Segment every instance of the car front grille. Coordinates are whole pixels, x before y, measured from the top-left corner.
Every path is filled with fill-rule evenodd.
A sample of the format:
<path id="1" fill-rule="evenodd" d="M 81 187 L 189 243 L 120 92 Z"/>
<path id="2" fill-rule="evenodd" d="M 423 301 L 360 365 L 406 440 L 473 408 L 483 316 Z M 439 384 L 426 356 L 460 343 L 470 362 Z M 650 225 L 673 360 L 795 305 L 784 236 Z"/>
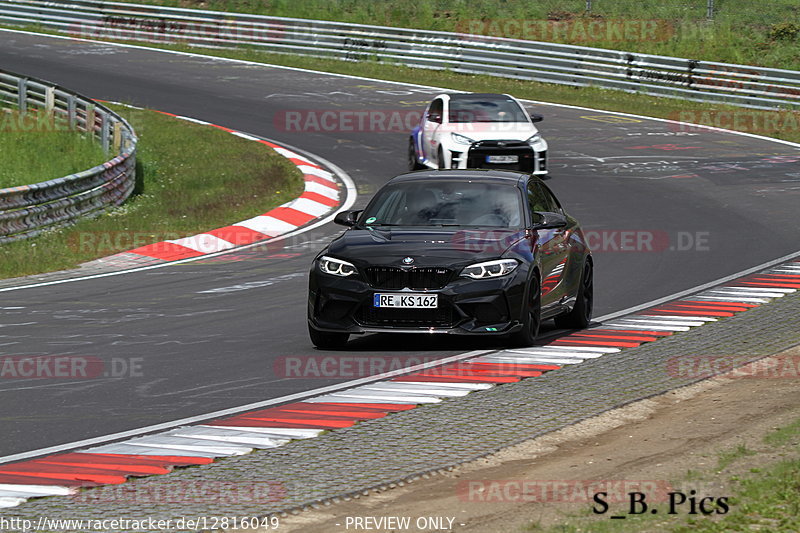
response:
<path id="1" fill-rule="evenodd" d="M 535 166 L 534 153 L 529 144 L 523 141 L 510 140 L 508 141 L 480 141 L 472 144 L 469 150 L 467 158 L 467 168 L 473 168 L 502 169 L 511 169 L 532 172 Z M 490 155 L 518 155 L 518 163 L 502 164 L 488 163 L 485 158 Z"/>
<path id="2" fill-rule="evenodd" d="M 406 288 L 418 290 L 433 289 L 440 289 L 446 286 L 452 279 L 454 273 L 451 269 L 439 267 L 420 267 L 405 269 L 394 267 L 369 267 L 365 269 L 367 281 L 372 288 L 397 290 Z"/>
<path id="3" fill-rule="evenodd" d="M 368 326 L 395 327 L 399 328 L 408 327 L 452 327 L 454 323 L 454 311 L 452 305 L 440 301 L 440 307 L 433 309 L 380 308 L 376 308 L 368 304 L 363 304 L 355 318 L 361 325 Z"/>

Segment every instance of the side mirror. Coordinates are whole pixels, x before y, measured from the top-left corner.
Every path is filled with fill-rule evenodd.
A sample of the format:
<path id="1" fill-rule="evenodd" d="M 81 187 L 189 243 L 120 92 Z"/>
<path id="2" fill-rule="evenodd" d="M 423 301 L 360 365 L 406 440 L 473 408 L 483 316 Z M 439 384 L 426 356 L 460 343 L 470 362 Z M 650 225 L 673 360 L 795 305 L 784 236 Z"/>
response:
<path id="1" fill-rule="evenodd" d="M 538 215 L 539 219 L 533 222 L 532 230 L 553 229 L 566 227 L 568 223 L 567 218 L 562 214 L 551 212 L 537 212 L 533 215 Z"/>
<path id="2" fill-rule="evenodd" d="M 334 219 L 334 223 L 340 225 L 348 227 L 352 227 L 356 224 L 358 217 L 361 212 L 359 209 L 354 211 L 344 211 L 340 212 L 336 215 Z"/>
<path id="3" fill-rule="evenodd" d="M 441 123 L 442 119 L 442 118 L 441 114 L 437 113 L 428 113 L 427 115 L 427 119 L 433 122 L 440 123 Z"/>
<path id="4" fill-rule="evenodd" d="M 543 115 L 534 113 L 531 113 L 530 116 L 532 122 L 534 122 L 534 123 L 543 121 L 544 118 Z"/>

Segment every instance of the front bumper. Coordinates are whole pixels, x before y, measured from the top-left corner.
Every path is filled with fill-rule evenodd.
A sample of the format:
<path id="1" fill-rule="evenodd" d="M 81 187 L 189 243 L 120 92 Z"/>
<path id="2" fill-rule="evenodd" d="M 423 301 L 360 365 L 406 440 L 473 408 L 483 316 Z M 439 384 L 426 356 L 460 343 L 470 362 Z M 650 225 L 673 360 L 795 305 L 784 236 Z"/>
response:
<path id="1" fill-rule="evenodd" d="M 535 175 L 542 175 L 547 174 L 547 145 L 543 142 L 533 146 L 523 141 L 478 141 L 469 146 L 452 144 L 449 151 L 450 161 L 450 168 L 459 169 L 476 168 L 506 170 L 517 170 L 531 173 Z M 489 158 L 493 156 L 517 156 L 517 163 L 490 163 Z"/>
<path id="2" fill-rule="evenodd" d="M 441 289 L 429 290 L 410 290 L 383 289 L 372 287 L 365 280 L 340 278 L 313 271 L 310 278 L 308 308 L 309 325 L 320 331 L 341 332 L 356 334 L 379 332 L 502 335 L 520 330 L 527 271 L 521 264 L 515 272 L 502 278 L 482 280 L 459 278 L 453 280 Z M 408 292 L 438 294 L 438 307 L 434 309 L 383 309 L 373 307 L 373 294 L 386 292 L 395 293 Z"/>

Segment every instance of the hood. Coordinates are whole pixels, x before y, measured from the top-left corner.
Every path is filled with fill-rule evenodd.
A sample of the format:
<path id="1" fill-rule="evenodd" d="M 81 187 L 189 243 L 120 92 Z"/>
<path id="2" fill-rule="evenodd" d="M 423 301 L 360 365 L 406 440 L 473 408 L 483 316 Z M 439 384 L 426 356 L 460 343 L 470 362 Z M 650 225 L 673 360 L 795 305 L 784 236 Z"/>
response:
<path id="1" fill-rule="evenodd" d="M 401 228 L 375 229 L 352 229 L 345 232 L 331 243 L 325 253 L 335 257 L 350 261 L 357 265 L 400 266 L 404 258 L 410 257 L 414 259 L 413 266 L 438 266 L 459 267 L 477 262 L 501 257 L 508 249 L 524 239 L 525 231 L 520 229 L 508 229 L 484 230 L 461 228 L 445 229 L 427 228 L 423 229 Z"/>
<path id="2" fill-rule="evenodd" d="M 440 131 L 445 132 L 450 132 L 459 134 L 470 138 L 475 141 L 494 140 L 512 140 L 525 141 L 534 135 L 539 131 L 532 123 L 463 123 L 449 124 Z"/>

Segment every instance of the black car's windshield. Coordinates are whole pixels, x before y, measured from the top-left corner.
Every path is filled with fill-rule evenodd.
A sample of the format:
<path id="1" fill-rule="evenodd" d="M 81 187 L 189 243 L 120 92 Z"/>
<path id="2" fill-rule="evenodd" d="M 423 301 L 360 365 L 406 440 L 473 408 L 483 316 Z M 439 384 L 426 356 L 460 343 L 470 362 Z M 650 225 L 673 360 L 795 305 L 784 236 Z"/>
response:
<path id="1" fill-rule="evenodd" d="M 450 101 L 448 118 L 450 123 L 491 122 L 527 122 L 528 118 L 524 111 L 514 100 L 508 99 L 457 99 Z"/>
<path id="2" fill-rule="evenodd" d="M 523 225 L 522 208 L 519 190 L 513 185 L 503 183 L 438 181 L 425 181 L 402 182 L 384 187 L 370 203 L 361 217 L 361 224 L 367 226 L 467 226 L 509 228 L 519 228 Z"/>

